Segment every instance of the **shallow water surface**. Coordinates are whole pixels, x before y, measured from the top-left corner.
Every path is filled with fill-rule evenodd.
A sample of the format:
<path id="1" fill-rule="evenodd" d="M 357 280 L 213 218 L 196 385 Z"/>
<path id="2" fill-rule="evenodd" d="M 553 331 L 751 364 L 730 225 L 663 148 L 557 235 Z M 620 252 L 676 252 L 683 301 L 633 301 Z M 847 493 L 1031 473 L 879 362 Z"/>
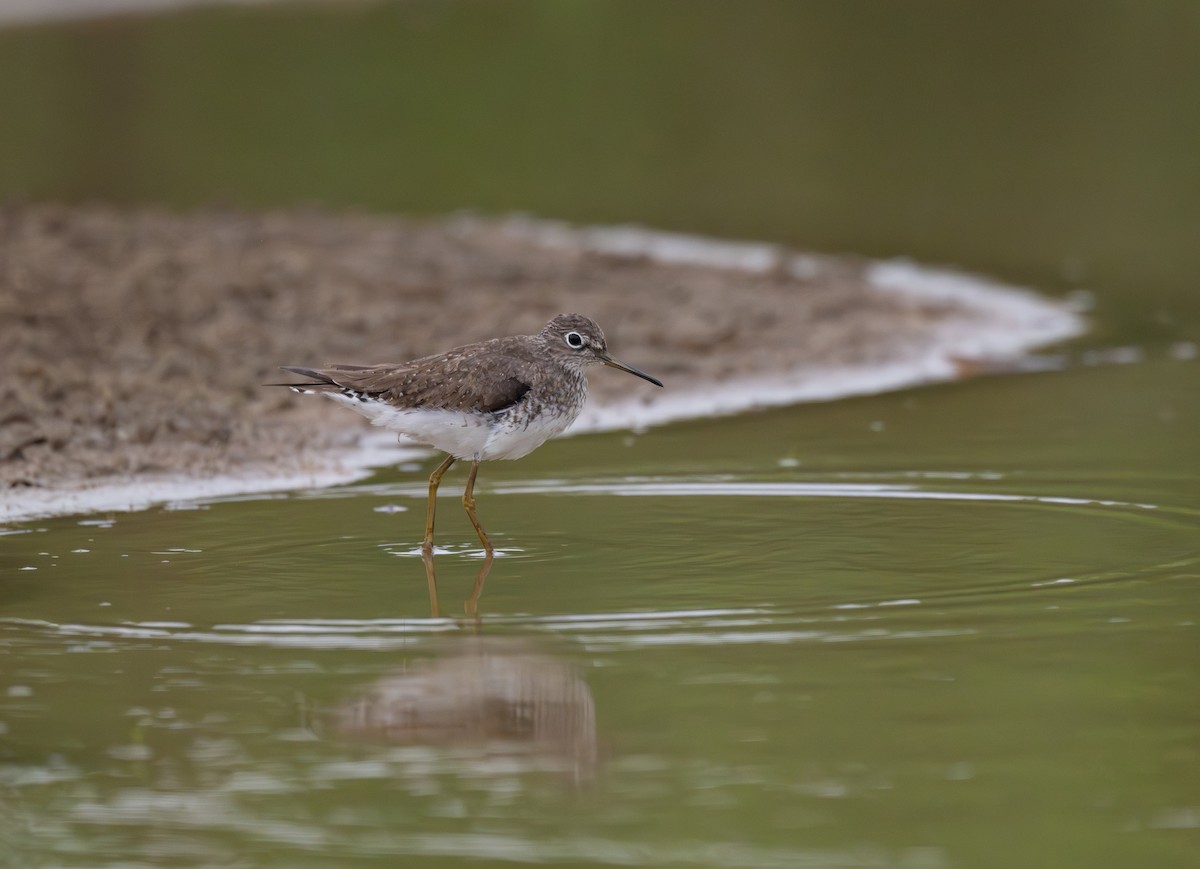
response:
<path id="1" fill-rule="evenodd" d="M 484 465 L 478 492 L 481 516 L 500 549 L 472 616 L 464 611 L 483 559 L 454 497 L 463 475 L 448 476 L 440 524 L 436 617 L 420 557 L 425 466 L 385 471 L 359 486 L 11 526 L 0 540 L 0 825 L 14 865 L 362 866 L 487 864 L 898 867 L 1195 866 L 1200 833 L 1198 725 L 1200 510 L 1194 363 L 1166 360 L 975 382 L 619 435 L 558 440 L 520 462 Z"/>

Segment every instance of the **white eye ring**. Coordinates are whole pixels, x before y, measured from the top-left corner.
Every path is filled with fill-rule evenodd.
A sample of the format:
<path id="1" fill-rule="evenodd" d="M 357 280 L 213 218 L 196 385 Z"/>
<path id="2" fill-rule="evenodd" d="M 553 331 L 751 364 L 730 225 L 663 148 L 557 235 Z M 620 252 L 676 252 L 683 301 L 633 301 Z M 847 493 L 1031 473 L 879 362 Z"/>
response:
<path id="1" fill-rule="evenodd" d="M 566 334 L 565 339 L 566 343 L 573 349 L 581 349 L 584 345 L 585 342 L 583 336 L 577 332 L 573 331 Z"/>

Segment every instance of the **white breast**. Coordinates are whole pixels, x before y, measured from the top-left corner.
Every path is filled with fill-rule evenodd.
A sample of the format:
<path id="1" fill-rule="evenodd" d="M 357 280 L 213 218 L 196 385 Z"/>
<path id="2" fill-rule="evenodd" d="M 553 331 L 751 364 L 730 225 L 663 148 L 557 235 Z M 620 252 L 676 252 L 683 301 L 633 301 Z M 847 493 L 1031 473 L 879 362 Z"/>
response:
<path id="1" fill-rule="evenodd" d="M 528 454 L 552 437 L 564 431 L 578 415 L 578 408 L 572 413 L 545 414 L 529 425 L 522 425 L 518 415 L 503 416 L 492 428 L 480 456 L 481 460 L 510 460 L 520 458 Z"/>

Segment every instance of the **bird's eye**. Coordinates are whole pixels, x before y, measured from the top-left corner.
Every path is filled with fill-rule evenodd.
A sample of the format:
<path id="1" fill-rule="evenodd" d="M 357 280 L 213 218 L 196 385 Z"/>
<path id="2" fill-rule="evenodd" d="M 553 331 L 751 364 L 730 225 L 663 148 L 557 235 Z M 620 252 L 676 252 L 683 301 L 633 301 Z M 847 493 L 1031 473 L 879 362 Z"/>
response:
<path id="1" fill-rule="evenodd" d="M 566 334 L 565 338 L 566 342 L 571 348 L 580 349 L 584 346 L 584 338 L 580 333 L 573 331 Z"/>

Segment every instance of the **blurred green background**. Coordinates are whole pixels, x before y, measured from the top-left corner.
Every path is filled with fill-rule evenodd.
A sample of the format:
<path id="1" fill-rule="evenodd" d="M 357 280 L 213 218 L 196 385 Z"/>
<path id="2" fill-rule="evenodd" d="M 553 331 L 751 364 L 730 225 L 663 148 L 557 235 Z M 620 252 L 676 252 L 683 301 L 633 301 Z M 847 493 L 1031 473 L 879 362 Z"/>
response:
<path id="1" fill-rule="evenodd" d="M 515 3 L 418 1 L 203 9 L 149 17 L 125 16 L 0 31 L 0 196 L 161 203 L 181 207 L 217 201 L 253 206 L 312 203 L 424 214 L 470 208 L 496 213 L 520 210 L 583 222 L 629 222 L 723 236 L 775 240 L 805 248 L 952 263 L 1056 292 L 1084 286 L 1098 294 L 1113 340 L 1152 341 L 1199 336 L 1195 287 L 1200 259 L 1200 6 L 1192 2 L 1005 2 L 697 2 L 693 0 L 547 0 Z"/>

